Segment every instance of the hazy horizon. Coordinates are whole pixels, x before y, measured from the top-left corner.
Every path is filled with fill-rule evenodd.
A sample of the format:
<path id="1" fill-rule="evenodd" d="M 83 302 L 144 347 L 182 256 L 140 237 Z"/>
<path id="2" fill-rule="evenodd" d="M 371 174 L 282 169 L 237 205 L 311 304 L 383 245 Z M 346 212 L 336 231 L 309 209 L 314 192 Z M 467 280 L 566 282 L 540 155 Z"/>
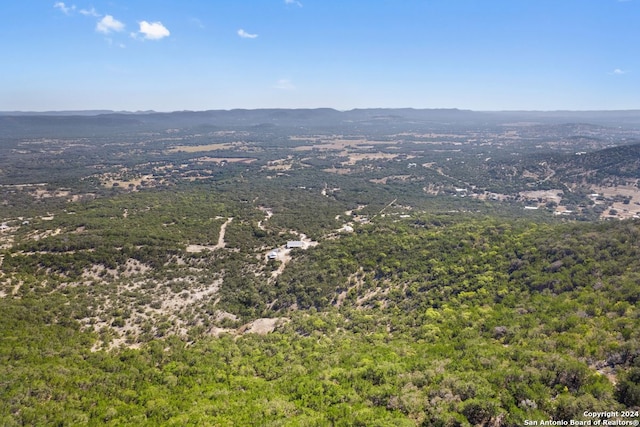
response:
<path id="1" fill-rule="evenodd" d="M 454 107 L 448 108 L 428 107 L 430 108 L 406 107 L 361 107 L 349 109 L 341 109 L 330 107 L 269 107 L 247 108 L 237 107 L 239 108 L 213 108 L 198 110 L 192 110 L 188 109 L 180 110 L 123 110 L 101 109 L 59 110 L 0 110 L 0 114 L 6 115 L 15 114 L 40 114 L 44 115 L 51 114 L 90 113 L 97 114 L 156 114 L 215 112 L 221 111 L 225 112 L 242 111 L 283 110 L 333 110 L 339 112 L 347 112 L 359 110 L 404 110 L 427 111 L 454 111 L 480 113 L 611 113 L 640 112 L 640 108 L 633 109 L 587 110 L 517 110 L 478 110 L 459 108 Z"/>

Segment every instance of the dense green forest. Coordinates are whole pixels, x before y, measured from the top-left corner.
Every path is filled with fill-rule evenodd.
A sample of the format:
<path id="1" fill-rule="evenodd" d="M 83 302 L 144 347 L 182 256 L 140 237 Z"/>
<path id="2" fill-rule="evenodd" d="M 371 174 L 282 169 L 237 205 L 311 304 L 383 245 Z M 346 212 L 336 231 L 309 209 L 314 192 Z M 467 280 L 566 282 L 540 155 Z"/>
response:
<path id="1" fill-rule="evenodd" d="M 359 228 L 355 233 L 322 243 L 297 257 L 273 286 L 258 280 L 243 285 L 254 289 L 222 288 L 222 294 L 229 307 L 246 302 L 234 293 L 254 292 L 252 306 L 263 307 L 260 316 L 286 316 L 290 319 L 268 335 L 249 334 L 208 337 L 206 333 L 151 339 L 138 349 L 91 351 L 98 336 L 81 328 L 71 314 L 86 302 L 73 291 L 56 292 L 33 285 L 17 299 L 2 298 L 2 420 L 4 425 L 129 425 L 142 423 L 172 425 L 520 425 L 527 419 L 579 419 L 585 410 L 599 411 L 638 407 L 640 403 L 640 330 L 638 326 L 640 223 L 625 222 L 585 225 L 544 223 L 473 215 L 425 215 L 400 221 L 390 219 Z M 5 254 L 5 271 L 10 271 L 12 254 Z"/>

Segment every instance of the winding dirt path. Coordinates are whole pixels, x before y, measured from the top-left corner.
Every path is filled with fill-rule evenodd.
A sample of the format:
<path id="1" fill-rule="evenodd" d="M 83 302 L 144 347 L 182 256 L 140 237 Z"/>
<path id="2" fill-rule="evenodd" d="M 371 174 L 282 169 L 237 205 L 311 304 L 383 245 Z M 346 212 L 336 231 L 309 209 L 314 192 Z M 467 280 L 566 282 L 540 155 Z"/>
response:
<path id="1" fill-rule="evenodd" d="M 266 217 L 264 220 L 260 220 L 258 223 L 258 227 L 262 230 L 265 231 L 266 229 L 263 223 L 263 221 L 266 221 L 273 216 L 273 213 L 271 209 L 269 208 L 261 207 L 257 208 L 259 209 L 264 212 L 265 212 Z"/>
<path id="2" fill-rule="evenodd" d="M 233 218 L 234 217 L 229 217 L 226 222 L 222 224 L 220 230 L 217 244 L 214 247 L 214 249 L 220 249 L 225 247 L 226 245 L 224 238 L 225 237 L 226 227 L 232 222 Z"/>
<path id="3" fill-rule="evenodd" d="M 276 260 L 280 261 L 281 263 L 276 270 L 272 271 L 271 276 L 269 280 L 270 283 L 274 281 L 279 276 L 282 274 L 286 266 L 292 259 L 291 254 L 292 249 L 283 246 L 276 249 Z M 318 245 L 318 242 L 312 240 L 302 233 L 298 233 L 300 240 L 303 244 L 301 248 L 297 248 L 297 250 L 305 250 L 311 247 Z M 292 232 L 296 231 L 291 230 Z"/>
<path id="4" fill-rule="evenodd" d="M 205 250 L 215 250 L 225 248 L 226 245 L 225 238 L 226 227 L 230 224 L 234 217 L 229 217 L 221 226 L 219 234 L 218 241 L 216 245 L 210 245 L 208 246 L 204 245 L 192 244 L 187 246 L 186 251 L 190 253 L 197 253 L 201 252 Z"/>

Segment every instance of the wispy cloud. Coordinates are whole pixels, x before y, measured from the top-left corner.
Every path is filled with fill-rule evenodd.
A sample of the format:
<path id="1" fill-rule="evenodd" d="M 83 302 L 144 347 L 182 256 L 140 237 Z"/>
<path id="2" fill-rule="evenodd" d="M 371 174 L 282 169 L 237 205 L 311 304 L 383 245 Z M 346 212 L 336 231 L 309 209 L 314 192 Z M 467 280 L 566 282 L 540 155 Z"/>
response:
<path id="1" fill-rule="evenodd" d="M 297 0 L 284 0 L 284 3 L 288 5 L 298 5 L 296 6 L 301 7 L 303 6 L 301 2 Z"/>
<path id="2" fill-rule="evenodd" d="M 258 34 L 251 34 L 247 32 L 243 29 L 239 29 L 237 32 L 238 35 L 242 38 L 254 39 L 258 37 Z"/>
<path id="3" fill-rule="evenodd" d="M 200 29 L 205 29 L 205 26 L 200 19 L 196 18 L 190 18 L 190 23 Z"/>
<path id="4" fill-rule="evenodd" d="M 615 75 L 620 75 L 627 74 L 628 72 L 628 71 L 620 69 L 621 68 L 617 68 L 608 74 Z"/>
<path id="5" fill-rule="evenodd" d="M 125 26 L 123 23 L 117 20 L 110 15 L 105 15 L 96 25 L 96 31 L 104 34 L 108 34 L 112 32 L 119 32 L 124 30 Z"/>
<path id="6" fill-rule="evenodd" d="M 273 87 L 276 89 L 283 90 L 293 90 L 295 89 L 295 85 L 288 79 L 279 79 Z"/>
<path id="7" fill-rule="evenodd" d="M 111 47 L 116 46 L 122 49 L 125 49 L 126 47 L 127 46 L 123 43 L 115 43 L 111 38 L 107 37 L 105 39 L 107 42 Z"/>
<path id="8" fill-rule="evenodd" d="M 93 7 L 90 9 L 81 9 L 80 8 L 79 13 L 85 16 L 99 17 L 101 16 Z"/>
<path id="9" fill-rule="evenodd" d="M 154 22 L 150 23 L 146 21 L 140 21 L 139 24 L 139 32 L 143 35 L 144 39 L 151 40 L 159 40 L 166 37 L 170 36 L 170 31 L 160 22 Z"/>
<path id="10" fill-rule="evenodd" d="M 66 6 L 64 2 L 57 2 L 55 3 L 54 4 L 54 8 L 58 8 L 59 9 L 64 13 L 68 15 L 73 11 L 76 9 L 76 5 Z"/>

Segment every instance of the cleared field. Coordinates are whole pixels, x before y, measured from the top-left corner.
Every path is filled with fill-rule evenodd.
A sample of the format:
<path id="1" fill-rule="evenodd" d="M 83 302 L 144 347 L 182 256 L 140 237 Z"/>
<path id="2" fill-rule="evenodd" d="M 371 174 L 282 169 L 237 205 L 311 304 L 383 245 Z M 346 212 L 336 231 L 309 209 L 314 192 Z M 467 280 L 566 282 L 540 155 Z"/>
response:
<path id="1" fill-rule="evenodd" d="M 211 151 L 233 149 L 238 148 L 240 144 L 236 143 L 212 143 L 214 144 L 198 145 L 186 145 L 176 146 L 171 148 L 166 151 L 170 153 L 181 152 L 185 152 L 189 153 L 198 152 Z"/>
<path id="2" fill-rule="evenodd" d="M 563 190 L 559 189 L 554 189 L 550 190 L 541 190 L 527 191 L 523 191 L 519 193 L 522 198 L 529 200 L 540 200 L 545 203 L 552 201 L 558 203 L 562 201 Z"/>
<path id="3" fill-rule="evenodd" d="M 257 160 L 255 158 L 233 157 L 211 157 L 207 156 L 194 159 L 193 160 L 197 162 L 203 162 L 221 163 L 225 162 L 232 163 L 251 163 Z"/>
<path id="4" fill-rule="evenodd" d="M 616 201 L 611 204 L 610 208 L 601 214 L 601 218 L 616 218 L 621 219 L 636 218 L 640 217 L 640 188 L 638 188 L 637 185 L 621 185 L 614 187 L 592 186 L 591 189 L 596 193 L 600 194 L 607 199 L 615 199 L 619 197 L 629 198 L 630 202 L 626 204 L 620 201 Z M 613 210 L 616 214 L 611 214 Z"/>
<path id="5" fill-rule="evenodd" d="M 397 158 L 398 156 L 397 154 L 381 153 L 353 153 L 343 152 L 342 155 L 350 157 L 348 161 L 341 164 L 346 165 L 355 165 L 358 161 L 367 160 L 375 160 L 386 159 L 388 160 Z"/>

